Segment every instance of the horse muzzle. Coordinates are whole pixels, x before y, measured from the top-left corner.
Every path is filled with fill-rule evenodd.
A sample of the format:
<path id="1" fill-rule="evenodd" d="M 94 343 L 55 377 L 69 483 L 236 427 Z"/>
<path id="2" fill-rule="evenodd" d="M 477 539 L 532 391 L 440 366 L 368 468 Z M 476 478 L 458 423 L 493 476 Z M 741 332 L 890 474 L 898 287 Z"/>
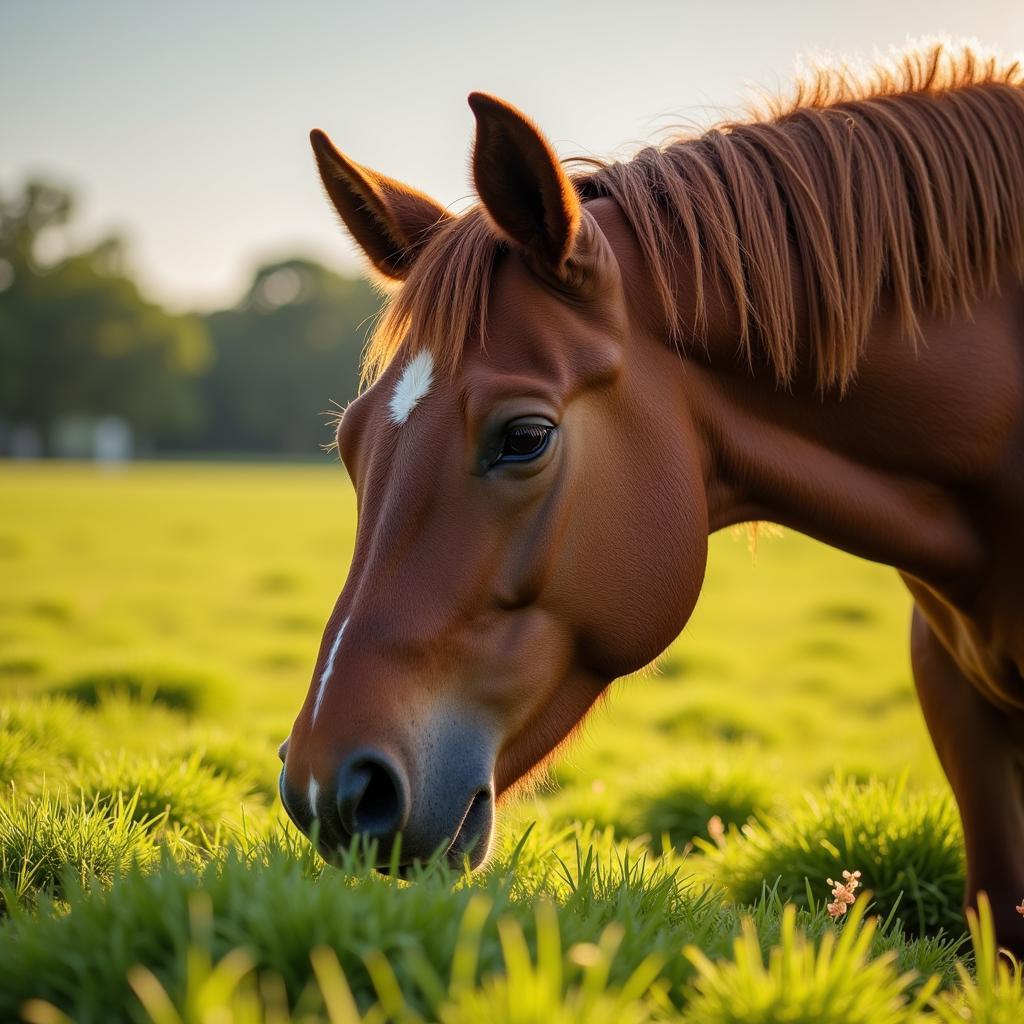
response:
<path id="1" fill-rule="evenodd" d="M 381 748 L 362 747 L 344 757 L 330 784 L 321 785 L 312 777 L 304 793 L 290 781 L 287 762 L 279 775 L 280 798 L 291 820 L 307 836 L 315 835 L 319 852 L 330 863 L 338 864 L 340 853 L 357 841 L 370 843 L 376 851 L 375 866 L 383 872 L 396 865 L 403 871 L 438 854 L 455 867 L 460 867 L 467 856 L 472 869 L 481 866 L 489 852 L 494 820 L 493 759 L 486 744 L 467 742 L 464 736 L 461 742 L 436 744 L 412 782 L 402 762 Z"/>

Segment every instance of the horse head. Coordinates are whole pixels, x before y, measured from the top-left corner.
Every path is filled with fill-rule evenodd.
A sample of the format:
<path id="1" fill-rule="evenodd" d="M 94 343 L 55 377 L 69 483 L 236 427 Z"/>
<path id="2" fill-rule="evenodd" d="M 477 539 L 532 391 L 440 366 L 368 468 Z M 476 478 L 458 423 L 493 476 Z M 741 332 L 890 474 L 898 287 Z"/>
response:
<path id="1" fill-rule="evenodd" d="M 478 123 L 472 170 L 481 205 L 456 218 L 423 194 L 348 160 L 318 131 L 311 138 L 326 194 L 378 274 L 400 283 L 374 382 L 343 412 L 336 441 L 358 498 L 358 529 L 350 572 L 326 628 L 307 696 L 286 743 L 280 793 L 292 819 L 308 833 L 316 819 L 325 856 L 357 834 L 377 840 L 381 867 L 393 857 L 403 865 L 439 851 L 477 867 L 488 854 L 496 800 L 533 772 L 568 737 L 614 678 L 646 666 L 672 642 L 692 612 L 703 578 L 708 538 L 703 466 L 674 353 L 645 291 L 643 263 L 621 212 L 608 198 L 584 202 L 544 137 L 522 114 L 501 101 L 476 93 L 469 100 Z"/>

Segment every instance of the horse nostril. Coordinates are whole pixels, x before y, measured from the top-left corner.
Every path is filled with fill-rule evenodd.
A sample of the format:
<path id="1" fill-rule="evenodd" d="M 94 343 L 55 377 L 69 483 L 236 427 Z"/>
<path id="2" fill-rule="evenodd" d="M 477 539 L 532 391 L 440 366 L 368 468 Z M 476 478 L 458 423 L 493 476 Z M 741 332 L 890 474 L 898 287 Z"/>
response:
<path id="1" fill-rule="evenodd" d="M 397 767 L 384 755 L 373 752 L 363 752 L 352 757 L 343 765 L 339 777 L 337 802 L 341 823 L 350 834 L 360 833 L 373 838 L 390 838 L 404 826 L 408 811 L 408 802 L 403 778 Z"/>

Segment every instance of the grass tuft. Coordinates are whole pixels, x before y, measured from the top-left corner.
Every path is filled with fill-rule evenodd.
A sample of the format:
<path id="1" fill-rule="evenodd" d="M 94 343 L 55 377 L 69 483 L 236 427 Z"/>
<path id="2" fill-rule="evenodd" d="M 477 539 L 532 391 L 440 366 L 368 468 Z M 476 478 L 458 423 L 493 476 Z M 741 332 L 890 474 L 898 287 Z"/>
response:
<path id="1" fill-rule="evenodd" d="M 4 701 L 0 706 L 0 734 L 21 736 L 26 744 L 44 750 L 48 758 L 75 760 L 91 749 L 93 740 L 83 722 L 81 707 L 66 697 L 45 696 L 33 699 L 17 699 Z"/>
<path id="2" fill-rule="evenodd" d="M 175 829 L 188 841 L 206 847 L 216 843 L 216 838 L 224 823 L 237 815 L 246 794 L 246 788 L 220 776 L 201 763 L 201 754 L 197 752 L 190 757 L 176 762 L 167 758 L 130 758 L 124 755 L 108 756 L 83 768 L 79 778 L 83 801 L 104 808 L 113 808 L 123 803 L 133 820 L 139 822 L 161 821 L 165 827 Z"/>
<path id="3" fill-rule="evenodd" d="M 894 914 L 910 935 L 927 935 L 943 930 L 957 934 L 963 929 L 964 864 L 958 815 L 952 799 L 947 792 L 908 792 L 902 784 L 873 781 L 861 784 L 840 779 L 832 781 L 820 795 L 807 795 L 804 805 L 732 831 L 721 847 L 702 842 L 707 872 L 737 904 L 754 901 L 765 884 L 775 885 L 782 899 L 807 906 L 807 892 L 828 895 L 827 877 L 838 877 L 843 869 L 860 869 L 864 885 L 873 891 L 880 914 Z"/>
<path id="4" fill-rule="evenodd" d="M 274 744 L 268 741 L 264 744 L 253 743 L 252 738 L 219 730 L 207 731 L 191 735 L 169 753 L 184 758 L 195 756 L 201 765 L 218 777 L 232 782 L 246 793 L 259 793 L 268 797 L 275 797 L 277 792 L 277 776 L 281 766 Z"/>
<path id="5" fill-rule="evenodd" d="M 54 692 L 63 695 L 88 706 L 95 706 L 106 698 L 126 698 L 137 702 L 162 704 L 172 709 L 193 713 L 210 708 L 221 708 L 231 689 L 219 678 L 206 670 L 156 663 L 99 666 L 77 673 L 55 687 Z"/>
<path id="6" fill-rule="evenodd" d="M 933 1007 L 942 1024 L 962 1024 L 966 1021 L 975 1024 L 1016 1024 L 1024 1019 L 1024 968 L 1020 963 L 997 949 L 992 910 L 987 897 L 981 894 L 977 911 L 968 911 L 969 926 L 974 952 L 975 971 L 973 975 L 961 962 L 955 965 L 960 983 L 959 990 L 941 993 L 933 1002 Z"/>
<path id="7" fill-rule="evenodd" d="M 31 737 L 17 731 L 0 731 L 0 786 L 17 784 L 22 791 L 27 793 L 34 792 L 44 786 L 47 777 L 58 773 L 60 762 Z"/>
<path id="8" fill-rule="evenodd" d="M 863 903 L 855 906 L 839 931 L 829 931 L 815 944 L 796 925 L 796 906 L 788 905 L 783 912 L 778 943 L 772 947 L 765 960 L 756 927 L 751 919 L 744 920 L 742 934 L 735 942 L 731 958 L 716 963 L 694 945 L 684 952 L 698 973 L 684 1020 L 693 1024 L 915 1024 L 936 983 L 930 983 L 912 997 L 909 990 L 912 974 L 897 972 L 893 954 L 870 956 L 876 921 L 862 922 Z"/>
<path id="9" fill-rule="evenodd" d="M 150 865 L 158 855 L 150 829 L 152 822 L 136 820 L 134 802 L 120 800 L 108 807 L 82 799 L 70 801 L 46 792 L 30 801 L 19 799 L 15 790 L 0 802 L 0 875 L 3 907 L 8 911 L 20 904 L 32 905 L 39 895 L 61 896 L 70 878 L 84 886 L 94 881 L 107 885 L 122 871 L 133 865 Z"/>
<path id="10" fill-rule="evenodd" d="M 769 811 L 777 798 L 765 778 L 748 769 L 736 768 L 696 767 L 684 771 L 673 770 L 641 804 L 638 824 L 645 831 L 656 837 L 667 835 L 675 847 L 682 847 L 697 837 L 709 840 L 708 824 L 713 817 L 718 817 L 724 826 L 740 826 Z"/>
<path id="11" fill-rule="evenodd" d="M 682 850 L 696 837 L 709 838 L 708 823 L 716 815 L 726 825 L 742 825 L 751 818 L 765 813 L 776 804 L 777 796 L 765 778 L 744 762 L 730 764 L 720 760 L 684 768 L 673 765 L 637 779 L 617 778 L 612 785 L 603 779 L 567 789 L 548 798 L 545 803 L 545 817 L 559 822 L 589 821 L 599 828 L 612 828 L 619 838 L 649 837 L 657 849 L 663 848 L 662 838 L 667 836 L 668 844 Z"/>

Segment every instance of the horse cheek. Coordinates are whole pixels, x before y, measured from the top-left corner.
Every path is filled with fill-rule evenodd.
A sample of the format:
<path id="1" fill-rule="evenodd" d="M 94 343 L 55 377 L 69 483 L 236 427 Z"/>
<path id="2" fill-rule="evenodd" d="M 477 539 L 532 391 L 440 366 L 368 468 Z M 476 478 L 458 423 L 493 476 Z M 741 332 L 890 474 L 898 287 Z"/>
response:
<path id="1" fill-rule="evenodd" d="M 586 528 L 577 532 L 580 539 L 580 584 L 586 588 L 588 613 L 580 628 L 580 645 L 588 668 L 607 677 L 621 676 L 643 668 L 659 656 L 681 632 L 697 603 L 706 567 L 708 526 L 705 496 L 691 451 L 681 436 L 676 443 L 645 443 L 642 434 L 639 443 L 623 444 L 607 471 L 615 480 L 606 482 L 605 492 L 615 498 L 589 505 Z"/>

